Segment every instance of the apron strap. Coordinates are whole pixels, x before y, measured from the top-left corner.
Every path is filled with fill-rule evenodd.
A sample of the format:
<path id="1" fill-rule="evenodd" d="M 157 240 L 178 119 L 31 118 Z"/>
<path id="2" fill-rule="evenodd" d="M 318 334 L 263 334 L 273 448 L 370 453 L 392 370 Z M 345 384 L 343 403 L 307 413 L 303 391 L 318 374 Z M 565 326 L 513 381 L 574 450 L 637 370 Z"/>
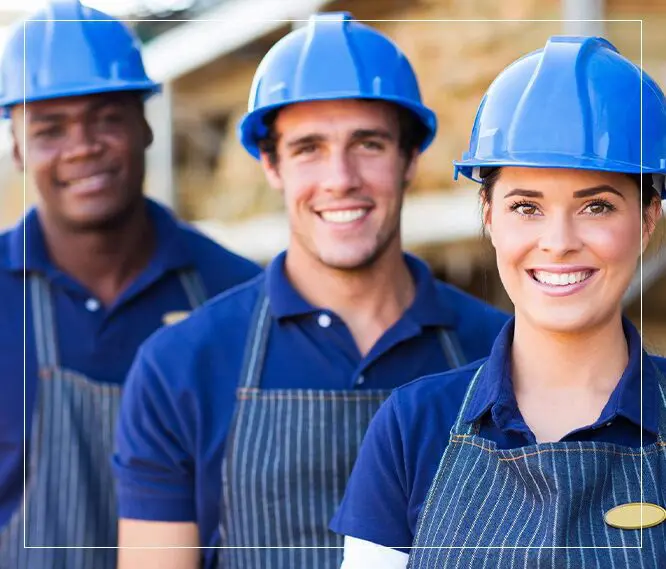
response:
<path id="1" fill-rule="evenodd" d="M 59 363 L 57 344 L 57 334 L 55 325 L 54 310 L 50 286 L 46 278 L 38 273 L 30 273 L 28 278 L 30 287 L 30 294 L 38 365 L 39 369 L 58 367 Z"/>
<path id="2" fill-rule="evenodd" d="M 649 355 L 644 352 L 644 364 L 647 363 L 654 369 L 657 379 L 658 403 L 659 412 L 658 427 L 658 439 L 661 443 L 666 442 L 666 377 Z"/>
<path id="3" fill-rule="evenodd" d="M 192 269 L 180 270 L 178 274 L 192 309 L 195 309 L 207 301 L 208 297 L 201 277 L 198 271 Z"/>
<path id="4" fill-rule="evenodd" d="M 265 291 L 264 285 L 262 286 L 253 311 L 247 336 L 240 386 L 243 388 L 259 388 L 261 377 L 270 329 L 269 299 Z"/>
<path id="5" fill-rule="evenodd" d="M 459 341 L 457 335 L 454 331 L 443 328 L 439 328 L 437 332 L 438 338 L 446 359 L 450 368 L 453 369 L 466 365 L 467 361 Z"/>
<path id="6" fill-rule="evenodd" d="M 469 435 L 478 434 L 478 427 L 475 422 L 469 423 L 464 420 L 468 406 L 475 392 L 481 372 L 486 364 L 484 362 L 479 368 L 474 375 L 468 387 L 462 404 L 454 425 L 451 430 L 451 435 Z"/>

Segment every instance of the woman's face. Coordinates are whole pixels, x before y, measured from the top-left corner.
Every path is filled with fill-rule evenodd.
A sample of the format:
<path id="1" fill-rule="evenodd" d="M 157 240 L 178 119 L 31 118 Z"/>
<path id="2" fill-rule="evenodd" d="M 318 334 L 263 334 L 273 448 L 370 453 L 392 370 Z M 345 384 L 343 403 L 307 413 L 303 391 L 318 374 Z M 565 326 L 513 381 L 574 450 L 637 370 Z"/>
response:
<path id="1" fill-rule="evenodd" d="M 620 314 L 621 300 L 632 278 L 641 254 L 645 249 L 660 211 L 659 203 L 655 201 L 649 212 L 653 223 L 644 223 L 639 190 L 631 179 L 623 174 L 578 170 L 506 167 L 502 169 L 492 191 L 491 202 L 484 207 L 485 222 L 495 250 L 499 272 L 505 288 L 515 306 L 516 315 L 531 321 L 534 326 L 560 333 L 580 332 L 598 326 Z"/>

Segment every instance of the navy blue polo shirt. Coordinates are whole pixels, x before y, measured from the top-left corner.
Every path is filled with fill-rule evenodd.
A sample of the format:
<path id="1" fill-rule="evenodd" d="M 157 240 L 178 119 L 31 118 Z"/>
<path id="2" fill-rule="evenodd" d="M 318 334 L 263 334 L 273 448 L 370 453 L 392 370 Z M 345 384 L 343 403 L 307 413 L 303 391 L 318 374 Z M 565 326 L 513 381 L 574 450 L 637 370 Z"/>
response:
<path id="1" fill-rule="evenodd" d="M 260 291 L 265 288 L 270 301 L 271 326 L 261 384 L 264 389 L 282 388 L 340 390 L 393 388 L 424 374 L 449 369 L 437 336 L 439 326 L 455 331 L 469 361 L 487 354 L 507 316 L 479 300 L 447 284 L 436 281 L 426 265 L 410 255 L 405 257 L 416 286 L 415 301 L 363 358 L 344 322 L 330 310 L 312 306 L 293 288 L 284 271 L 284 252 L 269 265 L 265 274 L 219 297 L 188 319 L 156 334 L 141 349 L 129 375 L 120 416 L 114 465 L 118 483 L 120 517 L 134 519 L 198 523 L 201 545 L 215 545 L 220 517 L 222 459 L 231 420 L 251 316 Z"/>
<path id="2" fill-rule="evenodd" d="M 498 448 L 509 449 L 536 444 L 535 437 L 521 416 L 513 390 L 510 374 L 510 355 L 514 322 L 512 318 L 502 330 L 488 358 L 450 372 L 422 378 L 396 390 L 375 415 L 363 443 L 343 500 L 330 526 L 333 531 L 388 547 L 405 548 L 412 544 L 419 514 L 435 475 L 470 381 L 485 360 L 485 365 L 480 372 L 477 388 L 463 420 L 480 422 L 480 436 L 497 443 Z M 567 434 L 561 441 L 589 441 L 608 442 L 638 448 L 643 434 L 643 445 L 656 442 L 659 416 L 658 378 L 653 363 L 666 373 L 666 359 L 644 355 L 639 334 L 631 323 L 625 319 L 624 327 L 629 349 L 629 363 L 596 423 Z M 643 356 L 643 424 L 640 413 L 641 363 Z"/>
<path id="3" fill-rule="evenodd" d="M 140 343 L 162 325 L 163 314 L 173 311 L 188 310 L 190 306 L 178 275 L 180 269 L 196 269 L 208 296 L 217 294 L 258 274 L 261 270 L 257 265 L 226 250 L 193 229 L 177 221 L 168 210 L 150 200 L 145 201 L 157 235 L 156 250 L 148 266 L 112 306 L 104 307 L 80 284 L 54 266 L 50 260 L 36 210 L 32 209 L 15 228 L 0 235 L 0 387 L 0 527 L 6 524 L 21 498 L 23 490 L 24 392 L 24 371 L 25 381 L 26 434 L 28 442 L 37 383 L 37 363 L 29 288 L 26 288 L 25 323 L 24 328 L 24 272 L 40 271 L 50 282 L 53 295 L 60 361 L 62 366 L 101 382 L 123 383 Z M 24 365 L 24 337 L 25 341 L 25 370 Z"/>

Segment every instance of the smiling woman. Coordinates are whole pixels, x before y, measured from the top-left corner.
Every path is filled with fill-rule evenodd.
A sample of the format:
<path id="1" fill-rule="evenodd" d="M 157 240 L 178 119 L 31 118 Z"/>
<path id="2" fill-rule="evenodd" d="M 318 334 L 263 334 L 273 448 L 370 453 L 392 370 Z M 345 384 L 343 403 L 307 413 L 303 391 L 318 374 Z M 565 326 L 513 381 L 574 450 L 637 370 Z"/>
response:
<path id="1" fill-rule="evenodd" d="M 539 329 L 581 334 L 604 325 L 609 320 L 620 322 L 621 300 L 635 272 L 642 245 L 646 247 L 659 215 L 659 198 L 652 190 L 649 206 L 642 206 L 638 187 L 628 175 L 618 173 L 572 169 L 524 168 L 509 166 L 498 170 L 492 183 L 485 183 L 482 191 L 487 229 L 496 251 L 497 263 L 504 287 L 512 300 L 520 320 Z M 643 226 L 643 207 L 648 220 Z"/>
<path id="2" fill-rule="evenodd" d="M 461 567 L 658 567 L 666 558 L 666 371 L 666 360 L 644 353 L 639 332 L 623 317 L 621 302 L 661 213 L 660 197 L 666 197 L 666 99 L 654 81 L 600 38 L 553 37 L 543 49 L 527 55 L 506 68 L 490 86 L 477 115 L 468 152 L 456 164 L 456 171 L 480 183 L 485 226 L 493 245 L 502 282 L 515 307 L 515 316 L 499 335 L 489 357 L 458 370 L 427 377 L 397 389 L 377 413 L 367 433 L 344 499 L 330 527 L 346 536 L 344 569 L 374 566 L 417 569 Z"/>

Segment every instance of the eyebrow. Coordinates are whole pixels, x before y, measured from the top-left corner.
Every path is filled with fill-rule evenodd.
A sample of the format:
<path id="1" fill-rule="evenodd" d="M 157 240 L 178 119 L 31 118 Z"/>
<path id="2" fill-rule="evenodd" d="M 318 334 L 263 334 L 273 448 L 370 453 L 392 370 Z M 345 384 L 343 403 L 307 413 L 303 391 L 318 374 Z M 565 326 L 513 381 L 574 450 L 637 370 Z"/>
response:
<path id="1" fill-rule="evenodd" d="M 55 113 L 32 113 L 29 115 L 30 123 L 49 123 L 58 122 L 64 120 L 67 116 L 63 113 Z"/>
<path id="2" fill-rule="evenodd" d="M 52 112 L 33 112 L 29 115 L 31 123 L 52 123 L 66 120 L 70 117 L 67 113 L 50 111 Z M 96 101 L 94 101 L 86 108 L 81 110 L 83 114 L 85 114 L 102 110 L 107 107 L 116 107 L 124 105 L 119 98 L 107 98 Z"/>
<path id="3" fill-rule="evenodd" d="M 383 129 L 356 129 L 352 134 L 352 139 L 379 138 L 389 141 L 394 139 L 393 135 L 387 130 Z"/>
<path id="4" fill-rule="evenodd" d="M 379 138 L 390 141 L 394 139 L 393 135 L 388 130 L 380 129 L 358 129 L 353 131 L 351 137 L 352 140 L 360 140 L 370 138 Z M 320 143 L 326 140 L 325 136 L 317 134 L 309 134 L 286 143 L 288 148 L 292 148 L 304 145 L 311 144 Z"/>
<path id="5" fill-rule="evenodd" d="M 306 135 L 287 142 L 286 144 L 288 148 L 293 148 L 304 145 L 317 143 L 321 142 L 326 138 L 321 135 L 313 134 L 309 134 L 311 135 Z"/>
<path id="6" fill-rule="evenodd" d="M 606 184 L 600 185 L 578 190 L 573 192 L 573 198 L 584 198 L 593 196 L 604 193 L 612 193 L 624 199 L 623 194 L 613 187 Z M 534 190 L 517 188 L 507 193 L 504 197 L 507 198 L 513 196 L 519 196 L 533 198 L 543 198 L 544 196 L 542 192 Z"/>

